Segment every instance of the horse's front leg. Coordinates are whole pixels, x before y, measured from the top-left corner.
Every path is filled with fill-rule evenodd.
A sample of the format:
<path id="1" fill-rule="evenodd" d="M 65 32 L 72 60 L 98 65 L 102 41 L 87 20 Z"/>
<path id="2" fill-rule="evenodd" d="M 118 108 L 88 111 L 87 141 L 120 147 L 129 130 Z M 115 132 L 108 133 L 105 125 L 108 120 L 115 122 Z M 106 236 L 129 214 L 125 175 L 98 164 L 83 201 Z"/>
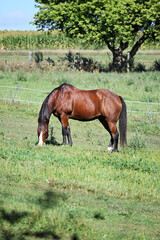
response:
<path id="1" fill-rule="evenodd" d="M 71 134 L 70 127 L 68 124 L 67 128 L 67 132 L 68 144 L 72 146 L 73 143 L 72 142 Z"/>
<path id="2" fill-rule="evenodd" d="M 72 147 L 72 141 L 70 128 L 68 120 L 69 118 L 69 116 L 65 114 L 62 114 L 61 117 L 62 130 L 63 140 L 63 144 L 66 145 L 66 136 L 68 140 L 68 145 L 69 143 Z"/>

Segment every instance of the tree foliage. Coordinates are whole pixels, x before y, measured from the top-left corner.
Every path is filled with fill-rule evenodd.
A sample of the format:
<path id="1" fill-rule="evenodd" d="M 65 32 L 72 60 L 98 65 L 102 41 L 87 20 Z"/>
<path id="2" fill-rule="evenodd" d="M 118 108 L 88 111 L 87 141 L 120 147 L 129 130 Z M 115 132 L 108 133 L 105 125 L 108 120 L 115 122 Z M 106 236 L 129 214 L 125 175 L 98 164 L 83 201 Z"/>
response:
<path id="1" fill-rule="evenodd" d="M 89 41 L 105 42 L 113 54 L 113 65 L 115 70 L 121 71 L 127 58 L 123 51 L 128 48 L 130 42 L 134 43 L 129 54 L 132 59 L 145 40 L 150 38 L 154 39 L 158 36 L 160 29 L 160 4 L 159 0 L 35 0 L 39 9 L 39 10 L 35 15 L 34 23 L 39 30 L 50 29 L 56 29 L 64 32 L 69 36 L 73 37 L 84 38 Z"/>

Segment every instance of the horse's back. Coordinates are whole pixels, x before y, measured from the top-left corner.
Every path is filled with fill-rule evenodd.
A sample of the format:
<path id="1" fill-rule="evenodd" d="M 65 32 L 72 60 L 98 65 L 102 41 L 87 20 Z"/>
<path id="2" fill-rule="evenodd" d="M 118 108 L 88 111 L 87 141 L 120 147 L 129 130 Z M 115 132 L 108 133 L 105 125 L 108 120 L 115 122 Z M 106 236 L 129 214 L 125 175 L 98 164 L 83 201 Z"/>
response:
<path id="1" fill-rule="evenodd" d="M 106 89 L 88 90 L 81 90 L 71 85 L 67 84 L 64 84 L 59 87 L 59 89 L 60 95 L 59 93 L 57 112 L 60 114 L 64 113 L 69 115 L 69 117 L 75 119 L 85 121 L 87 121 L 95 119 L 101 116 L 115 119 L 119 119 L 118 118 L 120 114 L 122 105 L 119 96 L 118 96 L 114 93 Z"/>
<path id="2" fill-rule="evenodd" d="M 114 119 L 118 119 L 120 114 L 122 105 L 119 96 L 118 96 L 114 93 L 106 89 L 88 90 L 80 90 L 75 88 L 75 90 L 73 94 L 74 102 L 74 109 L 73 109 L 71 117 L 76 118 L 87 120 L 91 120 L 97 118 L 101 116 L 105 117 L 109 117 L 112 121 L 112 117 Z"/>

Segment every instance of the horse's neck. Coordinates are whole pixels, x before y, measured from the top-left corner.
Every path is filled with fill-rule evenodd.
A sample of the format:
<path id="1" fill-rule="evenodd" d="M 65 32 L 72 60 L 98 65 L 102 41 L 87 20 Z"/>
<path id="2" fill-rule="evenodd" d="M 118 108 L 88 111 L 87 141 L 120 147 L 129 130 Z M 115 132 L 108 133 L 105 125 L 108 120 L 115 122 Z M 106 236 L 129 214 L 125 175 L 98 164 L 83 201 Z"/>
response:
<path id="1" fill-rule="evenodd" d="M 58 101 L 56 100 L 58 100 L 58 96 L 59 96 L 57 91 L 53 91 L 50 95 L 47 96 L 42 105 L 41 110 L 39 114 L 39 118 L 43 120 L 47 120 L 49 121 L 51 115 L 54 110 L 56 109 Z"/>
<path id="2" fill-rule="evenodd" d="M 48 103 L 48 98 L 46 98 L 43 103 L 39 114 L 39 118 L 43 121 L 51 119 L 50 118 L 50 113 Z"/>
<path id="3" fill-rule="evenodd" d="M 59 92 L 58 90 L 54 90 L 50 95 L 47 102 L 48 107 L 48 111 L 49 115 L 51 115 L 57 107 L 58 102 Z"/>
<path id="4" fill-rule="evenodd" d="M 46 111 L 45 109 L 46 113 L 45 116 L 48 121 L 50 120 L 50 115 L 51 117 L 52 110 L 47 101 L 46 107 Z"/>

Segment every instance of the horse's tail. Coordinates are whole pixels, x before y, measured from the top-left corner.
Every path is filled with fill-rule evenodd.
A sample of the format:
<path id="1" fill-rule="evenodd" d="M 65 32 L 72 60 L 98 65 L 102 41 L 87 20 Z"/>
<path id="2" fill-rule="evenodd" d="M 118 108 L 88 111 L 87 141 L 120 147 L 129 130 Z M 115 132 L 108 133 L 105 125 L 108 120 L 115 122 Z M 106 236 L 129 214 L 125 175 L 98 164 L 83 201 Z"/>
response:
<path id="1" fill-rule="evenodd" d="M 120 139 L 120 144 L 123 148 L 125 144 L 126 146 L 127 144 L 127 109 L 126 104 L 122 97 L 120 95 L 120 99 L 122 103 L 122 109 L 119 119 L 119 123 Z"/>

